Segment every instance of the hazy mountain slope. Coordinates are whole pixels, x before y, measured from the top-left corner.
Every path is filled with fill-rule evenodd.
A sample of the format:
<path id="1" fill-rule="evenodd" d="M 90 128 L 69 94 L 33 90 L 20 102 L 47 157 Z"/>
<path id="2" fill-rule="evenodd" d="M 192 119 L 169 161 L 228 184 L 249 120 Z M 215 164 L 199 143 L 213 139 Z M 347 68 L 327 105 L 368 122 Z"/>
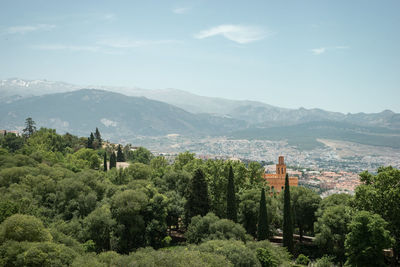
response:
<path id="1" fill-rule="evenodd" d="M 16 127 L 22 127 L 25 119 L 31 117 L 41 126 L 51 127 L 63 132 L 70 132 L 82 135 L 87 135 L 97 127 L 104 133 L 115 136 L 146 135 L 154 136 L 175 133 L 190 135 L 207 134 L 218 134 L 245 127 L 246 123 L 236 120 L 217 117 L 206 114 L 196 115 L 171 105 L 141 97 L 128 97 L 121 94 L 99 90 L 82 89 L 77 91 L 26 98 L 8 104 L 0 105 L 0 128 L 12 129 Z"/>
<path id="2" fill-rule="evenodd" d="M 279 140 L 287 140 L 290 145 L 296 146 L 302 149 L 310 149 L 322 145 L 316 141 L 319 138 L 331 139 L 344 141 L 348 141 L 362 144 L 380 146 L 385 146 L 395 148 L 400 148 L 400 133 L 398 130 L 381 127 L 373 127 L 361 126 L 346 122 L 324 121 L 314 121 L 295 125 L 274 127 L 266 128 L 260 128 L 254 127 L 242 130 L 232 133 L 231 138 L 252 139 Z"/>
<path id="3" fill-rule="evenodd" d="M 137 88 L 101 86 L 90 87 L 93 88 L 100 88 L 106 90 L 117 92 L 132 96 L 142 96 L 167 103 L 183 109 L 192 113 L 209 113 L 217 115 L 224 118 L 231 118 L 239 120 L 243 120 L 251 124 L 261 127 L 268 127 L 292 125 L 315 121 L 331 121 L 346 122 L 363 126 L 386 127 L 400 130 L 400 114 L 389 111 L 384 111 L 380 113 L 368 114 L 364 113 L 348 114 L 327 111 L 320 109 L 288 109 L 272 106 L 261 102 L 253 101 L 242 101 L 200 96 L 185 91 L 173 89 L 155 90 L 149 90 Z M 27 96 L 36 95 L 42 95 L 46 93 L 65 92 L 76 90 L 79 86 L 58 82 L 43 81 L 39 80 L 33 81 L 18 79 L 9 79 L 0 81 L 0 102 L 9 103 Z"/>
<path id="4" fill-rule="evenodd" d="M 127 95 L 143 96 L 148 98 L 153 99 L 171 104 L 193 113 L 213 113 L 223 115 L 233 115 L 236 108 L 243 106 L 260 107 L 268 109 L 273 109 L 284 110 L 284 109 L 272 106 L 261 102 L 244 100 L 234 100 L 212 97 L 207 97 L 194 94 L 181 90 L 174 89 L 152 90 L 136 89 L 134 88 L 126 92 Z M 249 118 L 245 117 L 246 121 Z"/>

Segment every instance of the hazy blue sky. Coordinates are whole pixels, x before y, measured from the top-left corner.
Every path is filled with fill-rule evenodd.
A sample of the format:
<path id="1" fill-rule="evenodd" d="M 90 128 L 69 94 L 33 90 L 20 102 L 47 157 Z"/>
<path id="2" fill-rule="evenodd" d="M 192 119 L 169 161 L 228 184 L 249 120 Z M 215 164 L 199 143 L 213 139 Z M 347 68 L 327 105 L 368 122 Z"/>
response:
<path id="1" fill-rule="evenodd" d="M 347 0 L 267 1 L 212 0 L 208 1 L 108 1 L 0 0 L 0 78 L 18 77 L 22 78 L 56 80 L 85 85 L 92 84 L 123 86 L 135 86 L 148 89 L 176 88 L 202 95 L 239 99 L 257 100 L 284 107 L 321 108 L 334 111 L 349 112 L 378 112 L 388 108 L 400 113 L 400 1 L 372 0 L 351 1 Z"/>

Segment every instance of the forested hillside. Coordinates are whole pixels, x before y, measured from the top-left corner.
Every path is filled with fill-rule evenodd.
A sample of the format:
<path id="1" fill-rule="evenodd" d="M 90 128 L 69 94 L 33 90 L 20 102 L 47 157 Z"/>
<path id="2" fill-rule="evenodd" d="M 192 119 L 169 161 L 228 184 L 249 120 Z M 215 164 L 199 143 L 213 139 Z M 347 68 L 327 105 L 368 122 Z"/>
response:
<path id="1" fill-rule="evenodd" d="M 146 149 L 107 143 L 96 128 L 85 138 L 68 134 L 58 135 L 55 130 L 43 128 L 36 130 L 33 120 L 27 119 L 23 137 L 8 133 L 0 137 L 0 266 L 188 266 L 301 266 L 313 261 L 316 267 L 347 263 L 356 266 L 377 266 L 386 264 L 391 258 L 384 258 L 383 249 L 394 248 L 397 257 L 400 240 L 399 226 L 400 171 L 389 167 L 380 169 L 376 176 L 365 172 L 361 176 L 365 183 L 358 188 L 354 197 L 347 195 L 333 195 L 324 199 L 310 189 L 302 187 L 287 187 L 284 194 L 275 194 L 262 177 L 264 170 L 257 161 L 246 164 L 239 161 L 202 160 L 187 152 L 178 155 L 172 164 L 163 157 L 153 155 Z M 282 233 L 287 242 L 288 228 L 296 234 L 300 234 L 300 238 L 289 238 L 295 245 L 283 247 L 274 245 L 267 240 L 276 241 Z M 128 163 L 126 168 L 120 168 L 120 160 Z M 359 243 L 360 235 L 366 239 Z"/>

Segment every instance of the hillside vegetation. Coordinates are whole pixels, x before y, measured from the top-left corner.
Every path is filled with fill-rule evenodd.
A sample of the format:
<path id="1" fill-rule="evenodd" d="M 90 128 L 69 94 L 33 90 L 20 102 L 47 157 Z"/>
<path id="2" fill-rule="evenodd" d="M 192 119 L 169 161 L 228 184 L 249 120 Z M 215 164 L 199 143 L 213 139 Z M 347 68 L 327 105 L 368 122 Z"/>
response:
<path id="1" fill-rule="evenodd" d="M 393 247 L 397 258 L 400 239 L 397 210 L 400 192 L 397 186 L 400 180 L 400 171 L 389 167 L 380 169 L 376 176 L 365 172 L 361 176 L 365 184 L 357 188 L 355 197 L 347 195 L 334 195 L 323 200 L 312 190 L 301 187 L 290 187 L 290 198 L 284 201 L 293 207 L 289 210 L 293 219 L 292 229 L 301 235 L 315 236 L 314 242 L 304 241 L 296 242 L 293 249 L 276 246 L 260 237 L 258 226 L 260 205 L 267 205 L 263 215 L 267 226 L 266 239 L 278 234 L 283 224 L 284 194 L 274 194 L 262 178 L 263 168 L 258 162 L 252 162 L 247 165 L 238 161 L 202 160 L 187 152 L 178 155 L 172 165 L 162 156 L 155 157 L 145 148 L 134 149 L 128 145 L 124 147 L 104 142 L 98 129 L 88 137 L 79 138 L 70 134 L 60 135 L 53 129 L 42 128 L 37 131 L 32 120 L 28 120 L 22 138 L 9 133 L 0 138 L 0 266 L 188 266 L 285 266 L 306 264 L 311 260 L 318 266 L 328 266 L 322 264 L 345 263 L 356 266 L 377 266 L 385 264 L 383 249 Z M 104 168 L 110 159 L 126 160 L 130 165 L 126 168 Z M 365 239 L 359 243 L 360 235 Z"/>

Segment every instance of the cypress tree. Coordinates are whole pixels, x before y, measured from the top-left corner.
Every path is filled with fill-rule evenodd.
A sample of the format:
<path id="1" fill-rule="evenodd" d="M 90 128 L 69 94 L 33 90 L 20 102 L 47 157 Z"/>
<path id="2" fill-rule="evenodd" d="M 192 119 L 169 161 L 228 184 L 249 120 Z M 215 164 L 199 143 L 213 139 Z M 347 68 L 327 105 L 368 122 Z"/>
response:
<path id="1" fill-rule="evenodd" d="M 285 179 L 284 200 L 284 204 L 283 225 L 283 246 L 287 248 L 290 253 L 293 253 L 293 226 L 292 211 L 290 201 L 290 195 L 289 178 L 287 173 Z"/>
<path id="2" fill-rule="evenodd" d="M 98 147 L 101 148 L 102 144 L 101 134 L 100 133 L 97 127 L 96 128 L 94 136 L 97 141 Z"/>
<path id="3" fill-rule="evenodd" d="M 204 176 L 204 172 L 200 169 L 196 169 L 193 177 L 190 182 L 188 191 L 187 200 L 185 207 L 185 220 L 186 224 L 189 224 L 192 217 L 198 215 L 205 216 L 209 211 L 210 207 L 208 193 L 208 186 Z"/>
<path id="4" fill-rule="evenodd" d="M 260 203 L 259 212 L 258 223 L 257 234 L 257 238 L 260 242 L 260 240 L 265 240 L 268 238 L 269 232 L 268 221 L 266 203 L 265 192 L 264 188 L 262 188 L 261 193 Z"/>
<path id="5" fill-rule="evenodd" d="M 236 198 L 235 194 L 234 177 L 232 166 L 230 166 L 228 179 L 227 192 L 227 219 L 237 222 L 237 215 Z"/>
<path id="6" fill-rule="evenodd" d="M 91 148 L 92 149 L 94 148 L 93 143 L 95 139 L 93 134 L 92 131 L 88 139 L 87 144 L 87 148 Z"/>
<path id="7" fill-rule="evenodd" d="M 109 169 L 111 170 L 112 168 L 116 168 L 116 157 L 114 152 L 112 152 L 110 156 L 110 160 Z"/>
<path id="8" fill-rule="evenodd" d="M 104 166 L 104 172 L 107 172 L 107 154 L 108 153 L 104 152 L 104 164 L 103 162 Z"/>
<path id="9" fill-rule="evenodd" d="M 122 150 L 122 149 L 121 145 L 118 145 L 117 154 L 117 162 L 124 162 L 125 160 Z"/>

